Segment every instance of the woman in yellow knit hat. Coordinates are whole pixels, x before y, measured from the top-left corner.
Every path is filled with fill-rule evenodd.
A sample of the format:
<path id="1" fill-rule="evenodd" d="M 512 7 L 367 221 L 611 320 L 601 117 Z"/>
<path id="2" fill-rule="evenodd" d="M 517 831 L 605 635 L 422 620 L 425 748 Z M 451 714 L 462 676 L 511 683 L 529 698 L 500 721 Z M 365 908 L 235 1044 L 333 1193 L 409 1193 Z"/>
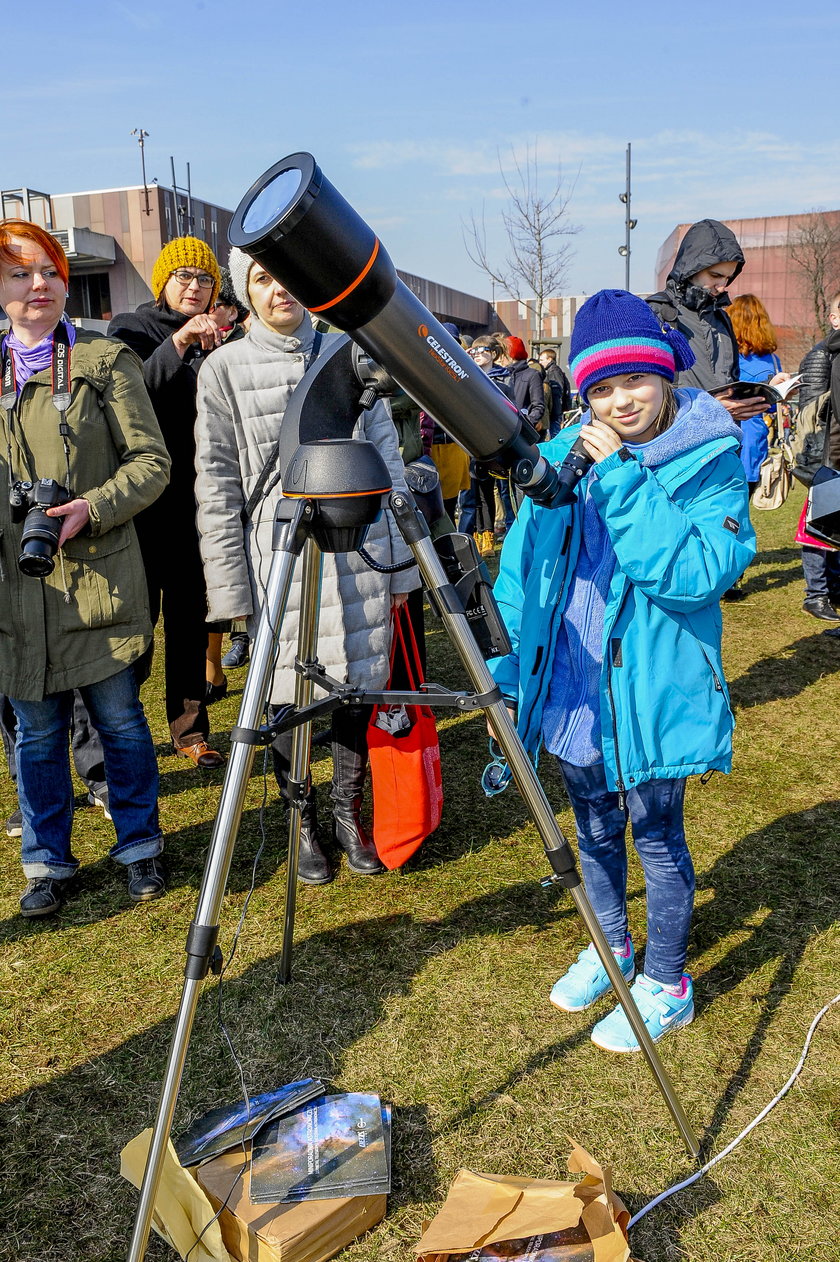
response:
<path id="1" fill-rule="evenodd" d="M 205 699 L 206 597 L 196 526 L 194 428 L 196 416 L 197 373 L 205 356 L 221 343 L 220 330 L 209 314 L 221 283 L 219 264 L 207 243 L 189 235 L 172 240 L 164 247 L 154 265 L 151 282 L 154 299 L 133 312 L 115 316 L 107 331 L 130 346 L 143 359 L 145 382 L 172 460 L 171 484 L 157 502 L 135 519 L 146 569 L 152 620 L 156 623 L 162 611 L 164 624 L 166 709 L 174 750 L 205 770 L 221 766 L 224 759 L 208 745 L 209 721 Z"/>

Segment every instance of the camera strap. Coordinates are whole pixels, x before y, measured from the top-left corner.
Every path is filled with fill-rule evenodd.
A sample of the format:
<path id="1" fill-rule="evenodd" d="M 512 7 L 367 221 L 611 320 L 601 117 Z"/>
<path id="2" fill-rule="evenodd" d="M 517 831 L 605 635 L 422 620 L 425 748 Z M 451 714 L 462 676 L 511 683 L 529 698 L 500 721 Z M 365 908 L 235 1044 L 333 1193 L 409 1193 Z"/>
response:
<path id="1" fill-rule="evenodd" d="M 51 393 L 53 405 L 59 413 L 59 433 L 61 437 L 65 458 L 68 492 L 70 488 L 70 451 L 69 440 L 70 430 L 65 415 L 71 404 L 70 373 L 70 344 L 64 320 L 60 320 L 53 333 L 51 368 Z M 17 385 L 13 352 L 9 350 L 6 338 L 2 345 L 2 392 L 0 396 L 0 406 L 6 410 L 8 418 L 7 444 L 9 487 L 14 483 L 11 446 L 18 402 Z"/>

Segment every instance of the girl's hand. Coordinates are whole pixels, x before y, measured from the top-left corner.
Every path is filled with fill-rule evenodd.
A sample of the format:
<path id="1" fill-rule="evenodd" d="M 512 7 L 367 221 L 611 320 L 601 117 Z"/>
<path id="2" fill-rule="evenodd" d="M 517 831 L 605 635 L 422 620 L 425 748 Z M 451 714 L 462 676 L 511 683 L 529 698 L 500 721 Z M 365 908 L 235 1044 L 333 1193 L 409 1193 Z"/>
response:
<path id="1" fill-rule="evenodd" d="M 581 436 L 586 450 L 596 463 L 601 461 L 622 448 L 623 444 L 618 434 L 606 423 L 594 417 L 590 422 L 582 427 Z"/>
<path id="2" fill-rule="evenodd" d="M 63 518 L 57 546 L 61 548 L 66 541 L 76 536 L 88 525 L 90 518 L 90 510 L 88 502 L 80 497 L 61 506 L 45 510 L 47 516 Z"/>
<path id="3" fill-rule="evenodd" d="M 199 343 L 202 350 L 209 351 L 220 345 L 222 340 L 221 333 L 214 320 L 208 314 L 200 314 L 193 317 L 182 326 L 172 337 L 173 344 L 180 357 L 183 358 L 189 345 Z"/>
<path id="4" fill-rule="evenodd" d="M 391 593 L 391 610 L 397 610 L 406 604 L 408 597 L 407 591 L 402 593 Z"/>

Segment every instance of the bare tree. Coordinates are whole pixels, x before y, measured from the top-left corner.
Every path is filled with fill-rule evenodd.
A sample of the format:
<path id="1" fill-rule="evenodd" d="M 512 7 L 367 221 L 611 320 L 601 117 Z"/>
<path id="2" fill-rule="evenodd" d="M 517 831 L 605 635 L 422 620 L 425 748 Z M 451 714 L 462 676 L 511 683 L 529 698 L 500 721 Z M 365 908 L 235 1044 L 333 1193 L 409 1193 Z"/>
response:
<path id="1" fill-rule="evenodd" d="M 569 205 L 575 186 L 566 184 L 560 163 L 550 188 L 542 190 L 536 147 L 526 146 L 524 161 L 512 152 L 515 178 L 507 176 L 499 154 L 499 168 L 509 199 L 508 207 L 501 212 L 509 247 L 504 261 L 492 262 L 487 244 L 485 209 L 483 205 L 480 220 L 473 214 L 463 228 L 465 247 L 470 258 L 491 280 L 512 297 L 530 307 L 536 317 L 537 336 L 541 336 L 547 299 L 562 288 L 574 250 L 568 238 L 580 231 L 580 226 L 568 221 Z"/>
<path id="2" fill-rule="evenodd" d="M 791 259 L 800 270 L 806 297 L 814 316 L 814 327 L 808 331 L 816 336 L 811 341 L 824 336 L 829 326 L 828 317 L 832 298 L 840 289 L 840 213 L 811 210 L 803 223 L 791 236 L 788 247 Z"/>

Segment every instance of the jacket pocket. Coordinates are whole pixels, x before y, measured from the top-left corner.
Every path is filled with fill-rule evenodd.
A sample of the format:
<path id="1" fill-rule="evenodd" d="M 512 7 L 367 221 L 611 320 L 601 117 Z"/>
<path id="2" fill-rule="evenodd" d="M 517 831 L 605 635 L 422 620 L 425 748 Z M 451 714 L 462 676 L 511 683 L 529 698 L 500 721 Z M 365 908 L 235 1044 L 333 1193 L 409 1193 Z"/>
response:
<path id="1" fill-rule="evenodd" d="M 63 549 L 65 560 L 64 571 L 70 602 L 64 601 L 64 583 L 60 558 L 50 578 L 50 584 L 61 598 L 61 623 L 65 630 L 86 630 L 113 626 L 136 621 L 145 606 L 146 600 L 144 575 L 137 545 L 132 548 L 133 533 L 127 524 L 115 528 L 100 537 L 78 536 L 68 542 Z"/>

